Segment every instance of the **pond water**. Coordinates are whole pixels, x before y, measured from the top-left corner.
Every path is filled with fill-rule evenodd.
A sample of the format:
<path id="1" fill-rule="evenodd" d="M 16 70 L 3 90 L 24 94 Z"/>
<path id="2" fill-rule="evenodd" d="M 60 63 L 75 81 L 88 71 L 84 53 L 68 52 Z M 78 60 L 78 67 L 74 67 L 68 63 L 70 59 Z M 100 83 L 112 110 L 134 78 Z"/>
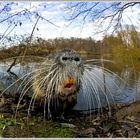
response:
<path id="1" fill-rule="evenodd" d="M 77 104 L 74 108 L 74 110 L 80 110 L 85 111 L 90 109 L 99 108 L 104 105 L 114 103 L 112 102 L 121 103 L 131 103 L 137 100 L 140 100 L 140 72 L 136 71 L 135 71 L 134 67 L 129 66 L 126 64 L 123 65 L 123 67 L 116 63 L 107 62 L 105 61 L 101 66 L 101 61 L 98 61 L 93 63 L 95 68 L 91 70 L 91 75 L 88 77 L 92 76 L 92 85 L 94 85 L 94 92 L 96 93 L 92 94 L 93 90 L 91 90 L 90 81 L 88 84 L 88 80 L 83 82 L 80 92 L 78 93 Z M 11 70 L 13 72 L 21 78 L 21 80 L 25 79 L 24 82 L 16 82 L 15 78 L 11 76 L 6 72 L 9 67 L 11 63 L 12 62 L 1 62 L 0 65 L 0 90 L 5 91 L 12 92 L 10 93 L 18 92 L 20 93 L 24 87 L 24 86 L 28 81 L 29 85 L 31 82 L 30 77 L 31 77 L 33 73 L 32 73 L 39 64 L 39 62 L 30 63 L 20 64 L 15 65 Z M 101 57 L 97 54 L 92 55 L 84 56 L 83 59 L 97 59 Z M 100 67 L 103 66 L 111 71 L 112 72 L 105 72 L 103 68 Z M 29 77 L 27 79 L 26 75 L 28 74 L 31 73 Z M 30 89 L 28 92 L 32 92 Z M 24 77 L 23 79 L 23 75 L 25 75 Z"/>

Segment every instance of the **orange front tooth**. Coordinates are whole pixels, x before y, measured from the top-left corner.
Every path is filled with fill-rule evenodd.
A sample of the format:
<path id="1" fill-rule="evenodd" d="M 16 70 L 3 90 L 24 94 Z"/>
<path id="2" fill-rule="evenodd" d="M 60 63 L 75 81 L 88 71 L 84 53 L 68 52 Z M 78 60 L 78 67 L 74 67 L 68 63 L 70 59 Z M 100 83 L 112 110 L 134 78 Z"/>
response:
<path id="1" fill-rule="evenodd" d="M 70 76 L 68 76 L 67 84 L 68 83 L 69 84 L 73 84 L 74 78 Z"/>
<path id="2" fill-rule="evenodd" d="M 74 78 L 70 76 L 68 76 L 66 83 L 67 84 L 63 87 L 68 88 L 69 88 L 73 85 L 74 81 Z"/>

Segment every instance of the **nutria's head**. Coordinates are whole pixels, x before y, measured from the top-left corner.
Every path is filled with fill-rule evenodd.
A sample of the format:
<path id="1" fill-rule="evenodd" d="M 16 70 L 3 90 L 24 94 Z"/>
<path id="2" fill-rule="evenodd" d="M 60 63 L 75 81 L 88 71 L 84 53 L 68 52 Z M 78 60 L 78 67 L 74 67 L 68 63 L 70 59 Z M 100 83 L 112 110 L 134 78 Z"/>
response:
<path id="1" fill-rule="evenodd" d="M 81 79 L 83 72 L 83 63 L 79 53 L 76 52 L 76 51 L 69 49 L 65 49 L 63 50 L 58 52 L 50 55 L 47 60 L 43 63 L 41 72 L 40 73 L 42 74 L 36 76 L 36 79 L 33 81 L 38 81 L 36 85 L 40 84 L 40 86 L 38 86 L 40 89 L 42 94 L 44 94 L 49 98 L 56 96 L 64 100 L 69 99 L 67 100 L 72 100 L 71 96 L 72 97 L 76 97 L 80 87 Z"/>

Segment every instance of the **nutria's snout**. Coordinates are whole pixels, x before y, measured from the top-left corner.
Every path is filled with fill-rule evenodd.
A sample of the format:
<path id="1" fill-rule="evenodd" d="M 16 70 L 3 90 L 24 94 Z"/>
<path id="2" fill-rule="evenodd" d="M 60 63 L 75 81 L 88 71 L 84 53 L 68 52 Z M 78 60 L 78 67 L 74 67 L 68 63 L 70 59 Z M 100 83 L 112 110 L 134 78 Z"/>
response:
<path id="1" fill-rule="evenodd" d="M 72 76 L 68 76 L 66 83 L 66 86 L 65 84 L 64 88 L 68 88 L 69 89 L 73 86 L 74 82 L 74 78 Z"/>
<path id="2" fill-rule="evenodd" d="M 75 94 L 76 96 L 77 92 L 75 92 L 79 90 L 78 89 L 80 85 L 81 84 L 76 83 L 76 81 L 74 77 L 70 76 L 69 75 L 66 79 L 66 81 L 63 85 L 59 85 L 58 90 L 58 94 L 59 92 L 60 96 L 66 96 L 67 97 Z"/>

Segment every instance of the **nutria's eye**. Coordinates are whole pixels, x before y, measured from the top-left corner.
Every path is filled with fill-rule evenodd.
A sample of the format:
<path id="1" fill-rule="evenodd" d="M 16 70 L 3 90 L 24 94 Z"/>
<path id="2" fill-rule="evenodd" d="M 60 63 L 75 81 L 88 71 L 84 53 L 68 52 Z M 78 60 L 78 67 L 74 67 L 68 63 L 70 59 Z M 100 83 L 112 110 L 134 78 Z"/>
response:
<path id="1" fill-rule="evenodd" d="M 76 61 L 80 61 L 80 59 L 81 58 L 77 57 L 73 59 Z"/>
<path id="2" fill-rule="evenodd" d="M 66 57 L 62 57 L 62 60 L 66 61 L 68 58 Z"/>

